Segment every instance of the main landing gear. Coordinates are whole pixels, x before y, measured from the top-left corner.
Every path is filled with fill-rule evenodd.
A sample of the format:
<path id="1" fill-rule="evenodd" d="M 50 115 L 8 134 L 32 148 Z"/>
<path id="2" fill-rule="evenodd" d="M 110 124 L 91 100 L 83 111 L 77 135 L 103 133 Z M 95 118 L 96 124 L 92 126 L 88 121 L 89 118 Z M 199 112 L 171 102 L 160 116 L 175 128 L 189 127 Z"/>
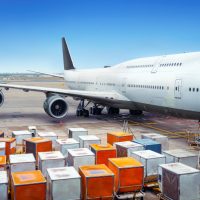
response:
<path id="1" fill-rule="evenodd" d="M 120 109 L 118 108 L 111 107 L 107 107 L 107 113 L 110 115 L 118 115 L 120 113 Z"/>
<path id="2" fill-rule="evenodd" d="M 77 116 L 80 116 L 89 117 L 89 111 L 86 109 L 85 108 L 89 103 L 85 106 L 85 101 L 83 100 L 81 100 L 78 106 L 76 113 Z"/>
<path id="3" fill-rule="evenodd" d="M 85 101 L 83 100 L 81 100 L 78 106 L 76 113 L 77 116 L 80 116 L 89 117 L 89 114 L 96 115 L 101 115 L 102 111 L 104 108 L 105 107 L 101 107 L 96 104 L 93 104 L 95 105 L 89 108 L 91 109 L 87 110 L 86 107 L 92 102 L 88 102 L 85 106 Z"/>

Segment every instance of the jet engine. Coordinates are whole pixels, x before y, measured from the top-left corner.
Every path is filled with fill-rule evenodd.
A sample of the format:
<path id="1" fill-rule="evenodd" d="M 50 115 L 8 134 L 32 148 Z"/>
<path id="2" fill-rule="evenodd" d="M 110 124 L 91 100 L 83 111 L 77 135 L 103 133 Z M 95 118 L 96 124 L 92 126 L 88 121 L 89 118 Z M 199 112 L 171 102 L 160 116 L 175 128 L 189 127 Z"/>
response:
<path id="1" fill-rule="evenodd" d="M 4 102 L 4 96 L 2 91 L 0 89 L 0 106 L 2 106 Z"/>
<path id="2" fill-rule="evenodd" d="M 63 97 L 56 95 L 51 96 L 47 97 L 47 98 L 44 103 L 44 109 L 47 114 L 52 117 L 58 119 L 64 118 L 67 114 L 68 109 L 68 105 Z"/>

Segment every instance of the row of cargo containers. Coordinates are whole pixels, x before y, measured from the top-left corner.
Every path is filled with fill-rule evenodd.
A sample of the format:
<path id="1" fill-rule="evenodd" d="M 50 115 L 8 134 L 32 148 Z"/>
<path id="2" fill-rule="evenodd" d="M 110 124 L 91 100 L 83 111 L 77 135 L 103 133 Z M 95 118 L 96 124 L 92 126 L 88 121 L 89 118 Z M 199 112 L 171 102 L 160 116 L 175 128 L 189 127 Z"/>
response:
<path id="1" fill-rule="evenodd" d="M 45 194 L 47 193 L 47 199 L 94 199 L 98 198 L 103 199 L 105 198 L 112 199 L 115 192 L 117 193 L 126 192 L 132 192 L 137 191 L 142 189 L 143 185 L 143 173 L 144 168 L 142 164 L 136 160 L 132 158 L 114 158 L 109 160 L 108 168 L 106 165 L 99 165 L 79 166 L 79 175 L 74 167 L 47 168 L 47 191 L 46 191 L 46 184 L 45 177 L 40 171 L 12 172 L 11 175 L 11 191 L 12 199 L 20 200 L 27 199 L 45 199 Z M 6 183 L 2 177 L 0 186 L 4 187 Z M 80 178 L 82 178 L 82 183 L 80 179 Z M 26 192 L 27 189 L 30 192 Z"/>
<path id="2" fill-rule="evenodd" d="M 47 169 L 47 178 L 46 180 L 40 171 L 14 172 L 11 176 L 11 193 L 12 199 L 18 200 L 29 199 L 47 200 L 78 199 L 113 199 L 114 194 L 140 191 L 143 186 L 143 167 L 140 162 L 137 161 L 132 158 L 114 158 L 109 160 L 108 168 L 104 165 L 99 165 L 81 166 L 78 173 L 74 167 L 69 167 L 51 168 Z M 187 200 L 191 199 L 196 200 L 200 199 L 200 171 L 180 163 L 172 163 L 168 164 L 159 165 L 160 187 L 164 196 L 169 199 L 178 200 Z M 0 187 L 2 200 L 8 199 L 7 198 L 8 181 L 6 172 L 2 171 L 0 174 Z"/>

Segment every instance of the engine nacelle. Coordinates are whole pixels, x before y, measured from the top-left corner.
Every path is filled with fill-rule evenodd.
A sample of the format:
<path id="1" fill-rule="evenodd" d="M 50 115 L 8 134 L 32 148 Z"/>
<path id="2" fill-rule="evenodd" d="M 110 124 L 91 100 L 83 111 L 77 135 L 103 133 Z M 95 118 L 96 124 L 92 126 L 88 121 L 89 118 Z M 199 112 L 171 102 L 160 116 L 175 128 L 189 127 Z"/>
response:
<path id="1" fill-rule="evenodd" d="M 4 95 L 2 91 L 0 89 L 0 107 L 3 105 L 4 101 Z"/>
<path id="2" fill-rule="evenodd" d="M 47 98 L 44 103 L 44 109 L 47 114 L 52 117 L 58 119 L 64 118 L 67 114 L 68 109 L 68 105 L 63 97 L 56 95 L 51 96 L 47 97 Z"/>

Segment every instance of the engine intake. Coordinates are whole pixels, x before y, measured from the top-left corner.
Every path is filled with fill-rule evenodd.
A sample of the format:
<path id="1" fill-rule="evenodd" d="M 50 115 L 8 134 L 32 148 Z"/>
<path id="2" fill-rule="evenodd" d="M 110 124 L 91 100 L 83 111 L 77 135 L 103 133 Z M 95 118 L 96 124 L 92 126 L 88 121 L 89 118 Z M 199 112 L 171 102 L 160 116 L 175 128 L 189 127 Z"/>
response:
<path id="1" fill-rule="evenodd" d="M 49 97 L 45 100 L 44 105 L 44 109 L 47 114 L 52 117 L 58 119 L 64 118 L 67 114 L 68 109 L 68 105 L 63 97 L 56 95 L 54 95 Z"/>
<path id="2" fill-rule="evenodd" d="M 4 101 L 4 95 L 2 91 L 0 91 L 0 107 L 3 105 Z"/>

